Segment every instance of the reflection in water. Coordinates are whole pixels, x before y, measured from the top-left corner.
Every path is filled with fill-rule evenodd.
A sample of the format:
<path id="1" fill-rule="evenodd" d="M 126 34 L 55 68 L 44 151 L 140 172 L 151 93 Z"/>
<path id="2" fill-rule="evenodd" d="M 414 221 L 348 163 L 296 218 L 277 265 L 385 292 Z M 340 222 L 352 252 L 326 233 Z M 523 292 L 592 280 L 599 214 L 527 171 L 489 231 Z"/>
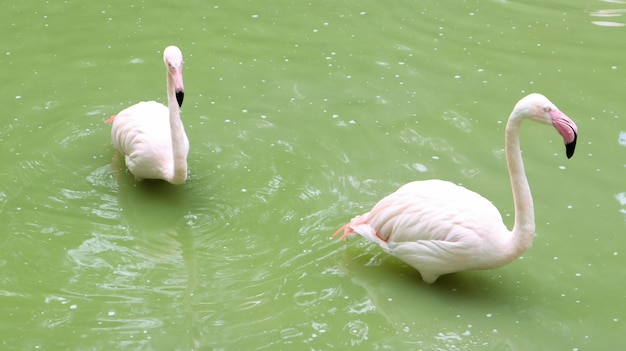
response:
<path id="1" fill-rule="evenodd" d="M 136 335 L 134 343 L 137 347 L 150 341 L 153 328 L 183 323 L 188 331 L 194 329 L 194 309 L 192 299 L 198 283 L 196 254 L 187 211 L 190 199 L 188 195 L 189 189 L 182 186 L 174 186 L 162 181 L 150 181 L 136 182 L 129 173 L 122 169 L 115 169 L 115 174 L 112 178 L 109 171 L 104 166 L 88 178 L 95 188 L 117 187 L 117 199 L 103 193 L 102 203 L 109 204 L 91 211 L 105 219 L 113 219 L 114 227 L 106 225 L 95 227 L 91 234 L 76 247 L 66 251 L 73 264 L 74 275 L 70 280 L 66 292 L 75 296 L 86 296 L 88 300 L 77 304 L 76 309 L 82 311 L 97 302 L 105 309 L 97 313 L 96 324 L 91 329 L 94 333 L 116 331 Z M 175 344 L 191 349 L 195 346 L 192 333 L 181 334 Z M 94 281 L 95 287 L 90 291 L 76 291 L 71 286 L 88 280 Z M 160 301 L 155 306 L 151 301 Z"/>
<path id="2" fill-rule="evenodd" d="M 625 25 L 622 18 L 622 22 L 616 21 L 619 19 L 626 13 L 626 9 L 605 9 L 593 11 L 589 14 L 593 17 L 602 18 L 609 18 L 613 19 L 612 21 L 606 20 L 599 20 L 591 21 L 591 23 L 598 26 L 611 27 L 621 27 Z M 616 4 L 625 5 L 626 1 L 620 0 L 600 0 L 603 2 L 610 4 Z"/>
<path id="3" fill-rule="evenodd" d="M 505 338 L 499 338 L 495 335 L 484 335 L 482 326 L 485 322 L 492 325 L 491 330 L 497 333 L 498 324 L 488 321 L 468 321 L 463 315 L 467 304 L 480 306 L 489 303 L 506 305 L 507 301 L 497 295 L 505 292 L 488 287 L 494 281 L 484 281 L 478 276 L 467 278 L 460 274 L 443 277 L 441 284 L 426 286 L 417 273 L 407 266 L 394 264 L 387 257 L 381 258 L 373 257 L 365 264 L 353 260 L 363 260 L 368 253 L 354 258 L 347 252 L 337 264 L 341 272 L 350 278 L 351 282 L 365 289 L 366 294 L 363 299 L 354 299 L 344 311 L 353 318 L 343 326 L 351 335 L 351 344 L 356 345 L 367 339 L 368 325 L 364 320 L 371 320 L 367 316 L 381 316 L 394 328 L 386 333 L 392 335 L 404 335 L 401 344 L 393 338 L 386 338 L 379 341 L 381 348 L 395 349 L 410 346 L 429 350 L 464 350 L 485 349 L 494 350 L 511 349 L 513 342 Z M 435 301 L 442 299 L 450 299 L 450 310 L 439 310 Z M 441 324 L 440 330 L 433 327 Z"/>

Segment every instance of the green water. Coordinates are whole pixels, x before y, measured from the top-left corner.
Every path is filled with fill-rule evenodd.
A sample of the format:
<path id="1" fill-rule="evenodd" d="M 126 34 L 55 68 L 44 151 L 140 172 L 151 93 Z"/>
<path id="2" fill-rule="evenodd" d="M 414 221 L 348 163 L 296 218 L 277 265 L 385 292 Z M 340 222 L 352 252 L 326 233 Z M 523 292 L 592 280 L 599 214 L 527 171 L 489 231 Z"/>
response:
<path id="1" fill-rule="evenodd" d="M 2 87 L 0 202 L 0 349 L 7 350 L 341 350 L 353 346 L 368 350 L 607 350 L 625 344 L 626 186 L 624 180 L 626 135 L 623 97 L 626 5 L 611 1 L 421 1 L 377 2 L 217 1 L 105 3 L 73 1 L 8 1 L 0 4 Z M 407 181 L 437 177 L 457 182 L 491 199 L 511 226 L 513 209 L 503 150 L 503 123 L 517 100 L 531 91 L 544 93 L 579 125 L 578 151 L 567 161 L 560 136 L 550 128 L 530 123 L 523 125 L 522 148 L 535 203 L 537 234 L 534 245 L 522 258 L 498 270 L 455 273 L 427 286 L 414 270 L 364 240 L 334 241 L 328 238 L 340 226 Z M 173 43 L 184 51 L 185 102 L 182 113 L 190 143 L 188 183 L 175 187 L 159 181 L 136 183 L 126 170 L 111 166 L 114 152 L 105 118 L 140 100 L 165 101 L 165 75 L 160 52 Z"/>

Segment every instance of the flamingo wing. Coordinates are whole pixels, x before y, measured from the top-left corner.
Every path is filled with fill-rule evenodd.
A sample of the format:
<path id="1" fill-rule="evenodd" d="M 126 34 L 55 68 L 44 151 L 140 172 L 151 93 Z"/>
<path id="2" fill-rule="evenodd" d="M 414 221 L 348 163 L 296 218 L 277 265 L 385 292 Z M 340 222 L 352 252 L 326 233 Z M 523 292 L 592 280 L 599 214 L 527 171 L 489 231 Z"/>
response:
<path id="1" fill-rule="evenodd" d="M 440 275 L 462 270 L 485 268 L 491 253 L 504 243 L 510 234 L 506 228 L 498 211 L 488 200 L 476 193 L 449 182 L 438 180 L 428 180 L 409 183 L 381 200 L 368 212 L 348 223 L 346 230 L 349 234 L 356 233 L 376 243 L 389 253 L 404 261 L 420 271 L 424 280 L 431 283 Z"/>
<path id="2" fill-rule="evenodd" d="M 169 111 L 167 107 L 154 101 L 142 102 L 129 107 L 118 113 L 113 121 L 111 133 L 114 147 L 124 155 L 127 167 L 137 179 L 162 179 L 172 172 L 173 167 L 171 134 L 169 120 Z"/>

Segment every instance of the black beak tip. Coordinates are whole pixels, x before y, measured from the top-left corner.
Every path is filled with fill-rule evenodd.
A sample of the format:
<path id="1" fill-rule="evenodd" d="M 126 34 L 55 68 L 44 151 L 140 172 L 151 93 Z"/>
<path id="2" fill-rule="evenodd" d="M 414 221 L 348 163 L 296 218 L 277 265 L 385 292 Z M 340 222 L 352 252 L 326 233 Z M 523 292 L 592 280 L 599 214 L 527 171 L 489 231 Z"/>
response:
<path id="1" fill-rule="evenodd" d="M 176 95 L 176 99 L 178 103 L 179 107 L 182 107 L 184 96 L 184 91 L 180 91 L 175 93 Z"/>
<path id="2" fill-rule="evenodd" d="M 578 135 L 574 134 L 574 140 L 571 142 L 565 145 L 566 147 L 566 155 L 568 159 L 572 157 L 574 153 L 576 145 L 577 140 L 577 136 Z"/>

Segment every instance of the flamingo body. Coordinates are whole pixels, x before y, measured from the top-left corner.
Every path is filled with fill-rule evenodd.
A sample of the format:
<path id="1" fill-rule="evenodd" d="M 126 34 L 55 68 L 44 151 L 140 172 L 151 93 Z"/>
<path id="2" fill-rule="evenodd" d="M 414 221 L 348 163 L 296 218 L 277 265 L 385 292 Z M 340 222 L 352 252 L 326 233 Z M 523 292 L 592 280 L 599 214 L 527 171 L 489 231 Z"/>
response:
<path id="1" fill-rule="evenodd" d="M 124 155 L 125 162 L 127 167 L 137 180 L 150 179 L 161 179 L 174 184 L 180 184 L 186 182 L 187 172 L 187 157 L 189 150 L 189 143 L 180 116 L 180 109 L 182 105 L 184 94 L 182 75 L 182 54 L 176 46 L 169 46 L 164 51 L 163 57 L 167 72 L 167 90 L 168 106 L 153 101 L 140 102 L 125 109 L 107 121 L 113 123 L 111 132 L 112 142 L 115 148 Z"/>
<path id="2" fill-rule="evenodd" d="M 533 202 L 524 170 L 519 143 L 519 126 L 522 120 L 529 119 L 545 124 L 552 124 L 565 141 L 568 159 L 573 155 L 577 137 L 577 128 L 573 121 L 554 106 L 547 98 L 539 94 L 531 94 L 519 101 L 511 114 L 506 130 L 505 147 L 515 206 L 515 223 L 512 231 L 508 230 L 495 206 L 481 195 L 450 182 L 436 179 L 410 182 L 382 199 L 368 212 L 356 217 L 336 231 L 333 238 L 342 232 L 341 240 L 353 235 L 359 235 L 376 243 L 386 252 L 397 257 L 417 269 L 426 283 L 433 283 L 441 275 L 465 270 L 497 268 L 514 260 L 532 245 L 535 230 Z"/>
<path id="3" fill-rule="evenodd" d="M 153 101 L 140 102 L 123 110 L 116 115 L 112 127 L 112 142 L 115 148 L 124 155 L 126 165 L 130 172 L 138 179 L 172 179 L 174 175 L 172 145 L 172 140 L 169 118 L 169 110 L 167 106 Z M 189 141 L 185 134 L 184 141 L 184 154 L 186 158 L 189 150 Z"/>
<path id="4" fill-rule="evenodd" d="M 498 211 L 492 203 L 477 193 L 447 181 L 432 179 L 431 180 L 417 181 L 405 184 L 396 191 L 380 200 L 369 212 L 357 217 L 340 229 L 347 232 L 344 238 L 352 234 L 358 234 L 378 244 L 384 251 L 397 257 L 420 271 L 424 281 L 433 282 L 441 275 L 463 270 L 489 268 L 492 262 L 482 260 L 506 241 L 510 235 L 507 230 Z"/>

